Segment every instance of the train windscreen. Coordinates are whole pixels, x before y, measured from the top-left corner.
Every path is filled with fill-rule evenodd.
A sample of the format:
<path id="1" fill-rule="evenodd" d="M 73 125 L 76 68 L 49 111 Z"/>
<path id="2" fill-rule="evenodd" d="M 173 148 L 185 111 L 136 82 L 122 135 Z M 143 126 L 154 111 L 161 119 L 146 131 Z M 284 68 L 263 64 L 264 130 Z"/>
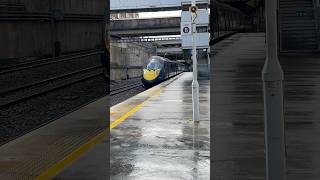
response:
<path id="1" fill-rule="evenodd" d="M 161 68 L 161 64 L 158 62 L 151 62 L 147 65 L 146 69 L 160 69 Z"/>

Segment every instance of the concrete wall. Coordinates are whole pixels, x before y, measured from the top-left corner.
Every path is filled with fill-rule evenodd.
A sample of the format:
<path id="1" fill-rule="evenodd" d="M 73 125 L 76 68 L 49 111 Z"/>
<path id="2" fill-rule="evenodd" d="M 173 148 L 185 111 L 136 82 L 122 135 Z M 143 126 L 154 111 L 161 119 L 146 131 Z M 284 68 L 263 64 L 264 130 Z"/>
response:
<path id="1" fill-rule="evenodd" d="M 156 54 L 156 48 L 150 44 L 132 43 L 111 43 L 110 48 L 110 79 L 113 80 L 121 80 L 129 78 L 140 77 L 142 76 L 142 69 L 147 63 L 149 58 L 154 55 Z"/>
<path id="2" fill-rule="evenodd" d="M 46 57 L 55 55 L 58 56 L 63 53 L 94 49 L 103 45 L 103 31 L 104 25 L 103 23 L 106 4 L 106 0 L 18 0 L 4 0 L 0 2 L 0 11 L 4 11 L 0 15 L 0 32 L 1 36 L 0 47 L 0 60 L 15 59 L 28 59 Z"/>
<path id="3" fill-rule="evenodd" d="M 0 4 L 10 5 L 11 7 L 14 6 L 18 7 L 19 5 L 23 9 L 28 12 L 47 12 L 51 10 L 49 9 L 57 9 L 61 10 L 66 13 L 79 14 L 100 14 L 105 10 L 106 4 L 106 0 L 0 0 Z"/>
<path id="4" fill-rule="evenodd" d="M 51 54 L 53 47 L 53 43 L 50 37 L 50 30 L 51 26 L 50 22 L 35 22 L 31 23 L 27 21 L 13 22 L 6 22 L 0 21 L 0 32 L 1 36 L 0 47 L 0 60 L 5 59 L 29 57 L 40 57 L 46 55 Z"/>
<path id="5" fill-rule="evenodd" d="M 180 17 L 173 17 L 169 18 L 163 18 L 141 19 L 132 19 L 116 20 L 112 20 L 110 24 L 111 26 L 111 33 L 112 35 L 123 36 L 146 36 L 167 35 L 176 35 L 180 34 Z"/>
<path id="6" fill-rule="evenodd" d="M 171 28 L 176 27 L 180 28 L 180 21 L 181 23 L 180 17 L 172 17 L 170 18 L 161 18 L 143 19 L 117 20 L 115 20 L 111 21 L 111 30 L 121 30 L 125 31 L 128 30 L 145 29 L 149 29 L 166 28 Z"/>

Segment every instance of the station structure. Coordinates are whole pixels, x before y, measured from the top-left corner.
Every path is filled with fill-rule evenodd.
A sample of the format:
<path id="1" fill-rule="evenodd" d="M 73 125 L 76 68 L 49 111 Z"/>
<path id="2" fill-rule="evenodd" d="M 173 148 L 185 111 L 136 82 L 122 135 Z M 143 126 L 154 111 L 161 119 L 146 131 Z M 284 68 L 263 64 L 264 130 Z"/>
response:
<path id="1" fill-rule="evenodd" d="M 137 57 L 147 49 L 150 54 L 154 53 L 154 47 L 178 52 L 180 58 L 175 59 L 190 65 L 192 54 L 199 58 L 199 73 L 210 78 L 199 78 L 199 122 L 194 126 L 193 110 L 192 85 L 194 78 L 192 72 L 184 72 L 110 107 L 107 105 L 114 97 L 115 91 L 124 96 L 131 93 L 116 87 L 110 94 L 87 101 L 80 107 L 71 110 L 52 121 L 47 121 L 6 142 L 0 146 L 0 179 L 175 179 L 265 179 L 316 180 L 320 177 L 319 112 L 318 108 L 320 96 L 318 92 L 320 83 L 319 42 L 319 0 L 270 0 L 243 1 L 239 0 L 203 1 L 196 1 L 199 13 L 196 25 L 197 41 L 191 40 L 192 20 L 188 11 L 191 1 L 183 0 L 110 0 L 110 13 L 132 13 L 177 10 L 181 10 L 181 17 L 144 19 L 113 19 L 110 23 L 110 43 L 116 42 L 124 46 L 117 47 L 120 53 L 115 55 L 110 52 L 112 58 L 122 56 L 127 42 L 135 42 L 134 50 L 128 57 Z M 99 62 L 106 59 L 103 54 L 107 49 L 102 45 L 101 38 L 107 32 L 101 32 L 101 27 L 105 27 L 104 10 L 99 8 L 99 14 L 89 14 L 98 10 L 89 10 L 82 14 L 84 7 L 102 7 L 94 3 L 72 9 L 68 0 L 62 7 L 49 1 L 48 8 L 33 6 L 27 3 L 1 3 L 0 10 L 5 10 L 7 14 L 0 14 L 0 21 L 5 21 L 9 30 L 13 23 L 19 27 L 20 17 L 26 18 L 29 22 L 38 23 L 42 22 L 44 27 L 54 26 L 56 31 L 51 33 L 53 39 L 48 39 L 48 53 L 45 60 L 84 59 L 88 56 L 90 62 Z M 33 88 L 23 94 L 23 99 L 13 103 L 14 95 L 7 98 L 1 90 L 1 96 L 12 106 L 28 100 L 36 101 L 34 91 L 41 91 L 41 95 L 45 94 L 43 88 L 54 84 L 36 82 L 27 85 Z M 49 103 L 50 98 L 66 101 L 63 107 L 68 109 L 81 94 L 82 90 L 78 96 L 67 94 L 49 94 L 45 102 Z M 80 34 L 84 37 L 93 39 L 89 45 L 85 42 L 69 44 L 70 52 L 62 47 L 68 47 L 66 31 L 71 36 Z M 86 78 L 92 77 L 104 82 L 106 78 L 100 65 L 96 67 L 86 67 L 85 71 L 95 69 L 94 73 L 85 74 Z M 16 132 L 37 122 L 22 121 L 18 127 L 10 128 L 14 121 L 3 121 L 0 128 L 5 127 Z M 29 13 L 28 8 L 52 10 L 46 13 Z M 37 105 L 38 115 L 44 115 L 46 104 Z M 10 111 L 1 105 L 1 117 L 8 117 Z M 148 37 L 157 35 L 182 35 L 178 38 Z M 198 54 L 189 52 L 193 41 L 198 47 Z M 20 110 L 18 114 L 26 113 L 24 108 L 30 106 L 14 106 Z M 85 84 L 82 91 L 99 89 Z M 77 52 L 86 45 L 96 49 Z M 18 57 L 2 58 L 7 53 L 1 53 L 1 59 L 12 60 Z M 69 30 L 82 23 L 86 25 L 79 29 Z M 0 77 L 12 70 L 0 70 Z M 71 25 L 66 23 L 77 18 L 77 23 Z M 38 49 L 42 43 L 34 43 Z M 10 56 L 19 52 L 10 51 Z M 46 68 L 47 73 L 55 68 Z M 82 5 L 93 1 L 83 1 Z M 35 87 L 39 83 L 46 86 Z M 137 85 L 129 84 L 131 89 Z M 131 75 L 139 72 L 132 70 Z M 76 42 L 79 38 L 71 38 Z M 17 74 L 23 73 L 23 68 Z"/>
<path id="2" fill-rule="evenodd" d="M 172 35 L 173 32 L 181 37 L 172 40 L 178 41 L 179 45 L 180 55 L 185 54 L 184 58 L 192 62 L 194 52 L 204 52 L 204 58 L 197 53 L 198 59 L 202 59 L 199 71 L 203 79 L 199 81 L 198 87 L 194 89 L 195 81 L 194 76 L 192 72 L 186 72 L 179 75 L 129 99 L 121 103 L 111 107 L 110 112 L 111 119 L 110 142 L 110 153 L 111 179 L 150 178 L 156 177 L 159 179 L 210 179 L 210 150 L 209 141 L 210 137 L 209 114 L 209 89 L 210 85 L 209 76 L 209 61 L 208 57 L 209 51 L 209 1 L 197 1 L 198 6 L 196 22 L 193 28 L 193 19 L 189 9 L 192 4 L 192 1 L 150 1 L 146 5 L 144 1 L 128 2 L 120 1 L 122 2 L 111 1 L 111 10 L 116 12 L 127 11 L 138 12 L 172 10 L 181 10 L 181 17 L 171 19 L 178 23 L 174 25 L 164 18 L 139 20 L 133 19 L 139 24 L 148 24 L 154 28 L 146 29 L 145 27 L 134 26 L 139 31 L 145 33 L 151 32 L 155 35 Z M 195 103 L 198 104 L 199 112 L 196 116 L 193 113 Z M 128 171 L 122 167 L 135 167 Z M 115 21 L 114 27 L 120 27 L 115 23 L 121 23 L 121 21 Z M 131 38 L 132 40 L 134 35 L 139 37 L 139 34 L 132 33 Z M 198 98 L 198 102 L 193 98 L 194 93 Z M 196 42 L 193 41 L 193 34 L 196 36 Z M 164 28 L 160 29 L 155 28 L 158 25 Z M 193 42 L 196 48 L 193 52 Z M 120 36 L 119 30 L 115 30 L 118 34 Z M 198 122 L 194 127 L 194 121 Z M 113 32 L 111 25 L 111 36 Z M 127 6 L 122 6 L 123 2 Z M 155 21 L 157 23 L 150 25 Z M 165 31 L 171 29 L 173 31 Z"/>
<path id="3" fill-rule="evenodd" d="M 214 40 L 209 51 L 211 57 L 208 63 L 210 70 L 210 98 L 204 94 L 205 85 L 200 83 L 200 129 L 196 130 L 194 135 L 196 144 L 204 144 L 203 136 L 200 132 L 210 131 L 209 143 L 201 146 L 207 146 L 211 145 L 214 149 L 209 148 L 211 163 L 203 166 L 207 168 L 211 166 L 210 179 L 317 179 L 319 175 L 319 166 L 316 160 L 318 151 L 317 144 L 318 140 L 311 137 L 320 133 L 316 127 L 318 114 L 313 106 L 318 96 L 313 87 L 319 78 L 315 76 L 318 54 L 318 27 L 317 1 L 306 0 L 302 1 L 233 1 L 224 1 L 210 1 L 211 8 L 209 30 L 212 39 L 216 38 L 217 29 L 225 29 L 224 33 L 228 33 L 229 27 L 235 23 L 236 27 L 230 35 L 224 36 L 222 40 Z M 164 121 L 171 121 L 176 133 L 181 131 L 175 126 L 180 110 L 170 113 L 177 115 L 174 118 L 170 116 L 166 107 L 172 107 L 166 101 L 174 102 L 175 107 L 181 110 L 177 99 L 173 100 L 171 96 L 167 95 L 175 85 L 181 82 L 186 85 L 192 81 L 184 81 L 192 74 L 184 73 L 164 89 L 162 93 L 155 97 L 156 101 L 148 98 L 148 105 L 143 103 L 141 109 L 134 115 L 123 121 L 111 130 L 111 154 L 113 159 L 111 166 L 117 168 L 124 164 L 134 168 L 131 172 L 121 171 L 110 176 L 116 178 L 133 178 L 146 177 L 150 174 L 169 179 L 209 179 L 197 165 L 201 156 L 195 157 L 194 171 L 190 170 L 188 158 L 181 164 L 186 147 L 182 146 L 173 139 L 186 139 L 182 143 L 187 144 L 188 138 L 183 134 L 170 134 L 174 131 L 165 125 L 152 125 Z M 134 21 L 143 24 L 149 28 L 135 30 L 143 35 L 148 32 L 161 35 L 180 33 L 182 39 L 173 39 L 181 44 L 180 49 L 189 49 L 191 40 L 183 37 L 189 36 L 190 23 L 187 9 L 183 9 L 183 1 L 162 1 L 151 1 L 149 7 L 141 1 L 136 4 L 126 3 L 122 11 L 139 11 L 182 10 L 181 18 L 169 18 L 173 22 L 163 20 L 159 18 Z M 189 97 L 189 101 L 182 98 L 184 108 L 189 109 L 189 120 L 191 116 L 191 86 L 189 86 L 189 94 L 185 91 L 183 97 Z M 146 111 L 157 113 L 153 106 L 162 109 L 165 113 L 159 112 L 161 118 L 157 118 Z M 233 18 L 237 11 L 233 7 L 243 13 L 244 21 Z M 191 150 L 197 154 L 204 153 L 204 149 L 196 146 Z M 210 105 L 210 114 L 204 113 L 205 101 Z M 131 139 L 122 137 L 125 132 L 132 132 Z M 114 2 L 114 10 L 119 11 L 121 5 Z M 162 128 L 170 129 L 167 135 L 159 135 L 158 132 L 166 133 Z M 174 143 L 176 148 L 182 148 L 179 155 L 175 153 Z M 149 22 L 157 22 L 154 29 L 149 26 Z M 121 34 L 114 21 L 115 33 Z M 165 168 L 179 165 L 184 165 L 170 170 Z M 186 119 L 183 112 L 180 120 Z M 158 161 L 166 166 L 157 166 Z M 191 52 L 181 50 L 185 55 Z M 148 132 L 150 125 L 154 132 Z M 207 115 L 211 115 L 209 119 L 203 118 Z M 201 129 L 208 124 L 210 128 Z M 306 68 L 312 72 L 306 74 Z M 302 88 L 310 93 L 303 93 Z M 117 112 L 116 105 L 112 111 Z M 141 126 L 142 130 L 134 131 Z M 134 28 L 129 28 L 128 34 Z M 314 77 L 307 80 L 310 75 Z M 308 101 L 310 97 L 316 98 Z M 302 79 L 307 82 L 302 84 Z M 173 93 L 180 92 L 176 89 Z M 165 147 L 163 151 L 157 151 Z M 150 143 L 152 148 L 148 149 Z M 311 64 L 315 65 L 312 69 Z"/>

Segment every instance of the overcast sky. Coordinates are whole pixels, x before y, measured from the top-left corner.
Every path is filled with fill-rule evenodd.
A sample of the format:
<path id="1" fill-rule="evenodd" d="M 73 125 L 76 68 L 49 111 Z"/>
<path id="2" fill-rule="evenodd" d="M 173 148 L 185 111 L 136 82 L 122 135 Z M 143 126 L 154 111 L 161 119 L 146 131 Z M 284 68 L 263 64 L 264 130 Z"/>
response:
<path id="1" fill-rule="evenodd" d="M 139 13 L 139 18 L 154 18 L 169 17 L 180 17 L 181 15 L 181 10 L 179 11 L 167 11 L 151 12 L 143 12 Z M 210 9 L 208 9 L 209 13 L 210 15 Z"/>
<path id="2" fill-rule="evenodd" d="M 162 11 L 160 12 L 147 12 L 139 13 L 139 18 L 151 18 L 166 17 L 180 17 L 181 15 L 181 11 Z"/>

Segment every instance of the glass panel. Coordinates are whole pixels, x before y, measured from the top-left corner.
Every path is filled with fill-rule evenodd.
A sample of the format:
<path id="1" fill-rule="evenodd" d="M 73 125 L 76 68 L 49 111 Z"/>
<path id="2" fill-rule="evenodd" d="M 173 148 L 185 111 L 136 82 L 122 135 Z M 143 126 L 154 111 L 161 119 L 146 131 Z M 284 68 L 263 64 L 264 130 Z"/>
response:
<path id="1" fill-rule="evenodd" d="M 160 64 L 161 63 L 156 62 L 152 62 L 147 65 L 147 69 L 159 69 L 161 67 Z"/>

